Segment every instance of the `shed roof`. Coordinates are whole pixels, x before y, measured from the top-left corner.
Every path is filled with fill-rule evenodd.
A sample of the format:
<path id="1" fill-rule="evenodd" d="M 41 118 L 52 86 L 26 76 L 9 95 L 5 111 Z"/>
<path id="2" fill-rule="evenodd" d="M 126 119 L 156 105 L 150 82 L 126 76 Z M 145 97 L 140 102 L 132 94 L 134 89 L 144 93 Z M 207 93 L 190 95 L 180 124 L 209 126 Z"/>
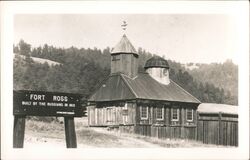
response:
<path id="1" fill-rule="evenodd" d="M 146 99 L 153 100 L 174 101 L 183 102 L 196 103 L 200 103 L 200 101 L 186 91 L 174 82 L 171 80 L 170 84 L 166 85 L 160 83 L 153 79 L 149 74 L 145 73 L 139 73 L 135 78 L 131 78 L 123 74 L 119 74 L 110 76 L 107 81 L 103 83 L 107 87 L 101 87 L 90 97 L 89 101 L 111 101 L 115 100 L 134 99 Z"/>
<path id="2" fill-rule="evenodd" d="M 112 49 L 111 54 L 124 53 L 130 53 L 130 54 L 132 53 L 138 55 L 135 48 L 134 47 L 129 40 L 125 34 L 124 34 L 118 44 Z"/>
<path id="3" fill-rule="evenodd" d="M 226 114 L 233 114 L 237 115 L 238 113 L 238 106 L 229 105 L 225 104 L 224 104 L 208 103 L 203 103 L 198 106 L 198 110 L 196 110 L 200 113 L 207 113 L 209 114 L 218 113 L 220 112 Z"/>

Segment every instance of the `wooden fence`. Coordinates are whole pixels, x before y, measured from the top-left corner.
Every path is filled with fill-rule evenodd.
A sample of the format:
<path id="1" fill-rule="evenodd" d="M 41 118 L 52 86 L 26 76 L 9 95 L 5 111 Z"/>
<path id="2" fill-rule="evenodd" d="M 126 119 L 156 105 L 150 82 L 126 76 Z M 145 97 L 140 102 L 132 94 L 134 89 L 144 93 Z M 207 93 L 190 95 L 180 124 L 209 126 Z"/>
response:
<path id="1" fill-rule="evenodd" d="M 198 115 L 197 130 L 197 140 L 207 144 L 227 145 L 234 146 L 238 146 L 238 116 L 236 115 L 224 114 L 220 113 L 216 114 L 207 114 L 201 113 Z"/>

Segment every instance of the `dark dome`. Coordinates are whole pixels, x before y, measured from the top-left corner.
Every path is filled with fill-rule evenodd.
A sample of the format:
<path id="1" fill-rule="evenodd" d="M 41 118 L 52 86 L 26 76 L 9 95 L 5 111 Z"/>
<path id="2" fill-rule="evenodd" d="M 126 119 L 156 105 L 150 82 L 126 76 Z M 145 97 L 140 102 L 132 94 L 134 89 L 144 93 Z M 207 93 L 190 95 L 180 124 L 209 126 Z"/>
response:
<path id="1" fill-rule="evenodd" d="M 155 56 L 146 61 L 144 68 L 146 69 L 155 67 L 158 68 L 165 68 L 169 69 L 169 65 L 167 61 L 167 60 L 164 59 L 158 56 Z"/>

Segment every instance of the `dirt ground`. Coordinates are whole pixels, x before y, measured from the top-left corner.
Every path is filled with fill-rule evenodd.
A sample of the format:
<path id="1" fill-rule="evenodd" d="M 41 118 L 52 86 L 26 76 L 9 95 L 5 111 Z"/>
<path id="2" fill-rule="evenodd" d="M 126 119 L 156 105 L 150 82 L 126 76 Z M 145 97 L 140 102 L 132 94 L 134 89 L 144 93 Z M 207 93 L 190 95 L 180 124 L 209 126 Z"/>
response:
<path id="1" fill-rule="evenodd" d="M 135 148 L 143 148 L 156 147 L 160 147 L 160 146 L 146 141 L 142 139 L 138 139 L 134 137 L 130 136 L 125 136 L 120 133 L 113 131 L 108 131 L 104 128 L 90 128 L 86 127 L 86 128 L 77 129 L 76 131 L 77 139 L 77 144 L 78 148 L 94 148 L 98 147 L 99 148 L 105 147 L 112 148 L 114 147 L 119 148 L 128 148 L 126 147 Z M 28 147 L 32 147 L 35 145 L 39 145 L 39 147 L 43 147 L 42 146 L 46 147 L 50 146 L 61 147 L 65 147 L 66 145 L 64 131 L 57 132 L 49 131 L 38 132 L 30 130 L 27 130 L 25 136 L 25 143 L 24 141 L 25 148 Z"/>

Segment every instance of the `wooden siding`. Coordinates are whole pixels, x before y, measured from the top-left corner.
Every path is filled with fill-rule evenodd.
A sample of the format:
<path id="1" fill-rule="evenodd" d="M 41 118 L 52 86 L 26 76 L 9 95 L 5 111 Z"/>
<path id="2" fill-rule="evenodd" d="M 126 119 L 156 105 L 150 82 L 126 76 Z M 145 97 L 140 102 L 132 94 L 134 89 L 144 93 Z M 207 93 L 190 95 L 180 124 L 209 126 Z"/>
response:
<path id="1" fill-rule="evenodd" d="M 111 74 L 118 73 L 122 73 L 130 77 L 135 77 L 137 75 L 138 71 L 138 57 L 131 53 L 132 54 L 125 53 L 127 54 L 121 54 L 123 53 L 119 54 L 111 55 Z M 113 60 L 113 56 L 117 56 L 120 58 L 117 60 Z"/>
<path id="2" fill-rule="evenodd" d="M 227 145 L 234 146 L 238 146 L 238 119 L 237 115 L 224 114 L 218 113 L 220 114 L 199 114 L 195 112 L 194 121 L 197 121 L 196 125 L 188 125 L 184 124 L 176 125 L 161 125 L 153 120 L 153 124 L 148 123 L 152 120 L 145 121 L 144 119 L 140 124 L 138 124 L 132 128 L 126 129 L 127 126 L 122 126 L 122 132 L 130 132 L 134 131 L 134 133 L 142 135 L 147 136 L 155 137 L 165 139 L 165 138 L 174 139 L 184 139 L 197 140 L 202 142 L 206 144 Z M 182 121 L 186 122 L 183 119 Z M 186 109 L 181 109 L 184 110 Z M 154 113 L 153 116 L 154 118 Z"/>
<path id="3" fill-rule="evenodd" d="M 196 105 L 192 104 L 180 103 L 167 103 L 163 104 L 159 103 L 139 103 L 137 108 L 136 109 L 136 124 L 150 125 L 169 126 L 167 125 L 176 126 L 191 126 L 196 125 L 197 121 L 197 114 L 196 109 L 197 109 Z M 173 108 L 175 108 L 179 109 L 179 120 L 177 121 L 173 121 L 172 118 L 172 114 Z M 146 119 L 142 119 L 140 114 L 142 113 L 140 111 L 142 107 L 148 107 L 148 118 Z M 157 107 L 163 107 L 163 112 L 164 112 L 162 121 L 156 118 L 157 111 Z M 193 109 L 193 121 L 187 121 L 186 114 L 186 110 L 188 109 Z"/>
<path id="4" fill-rule="evenodd" d="M 146 103 L 142 103 L 142 101 L 130 101 L 117 103 L 113 102 L 105 103 L 100 103 L 88 107 L 89 123 L 90 126 L 117 126 L 121 132 L 134 133 L 146 136 L 150 136 L 160 138 L 179 139 L 184 139 L 197 140 L 207 144 L 227 145 L 234 146 L 238 146 L 238 116 L 234 114 L 216 113 L 198 113 L 196 109 L 197 108 L 196 104 L 180 103 L 174 102 L 176 103 L 159 103 L 144 101 Z M 176 122 L 172 121 L 171 116 L 171 112 L 175 108 L 179 108 L 179 120 Z M 143 106 L 148 108 L 148 114 L 147 119 L 142 119 L 140 110 Z M 163 107 L 163 112 L 164 112 L 162 120 L 156 118 L 157 107 Z M 191 122 L 187 120 L 187 109 L 193 109 L 193 121 Z"/>
<path id="5" fill-rule="evenodd" d="M 127 109 L 125 109 L 125 102 L 123 106 L 118 105 L 100 106 L 90 106 L 88 107 L 89 119 L 89 126 L 108 126 L 121 125 L 119 124 L 126 125 L 130 125 L 135 123 L 135 111 L 136 105 L 137 104 L 128 102 L 127 105 Z"/>
<path id="6" fill-rule="evenodd" d="M 220 113 L 218 114 L 199 114 L 198 118 L 197 131 L 197 140 L 207 144 L 227 145 L 234 146 L 238 146 L 238 120 L 237 115 L 222 114 Z"/>
<path id="7" fill-rule="evenodd" d="M 174 139 L 178 138 L 195 140 L 197 136 L 196 123 L 197 125 L 197 112 L 196 114 L 197 105 L 193 104 L 181 103 L 167 103 L 163 104 L 159 103 L 139 103 L 137 108 L 136 109 L 136 124 L 134 128 L 134 133 L 146 136 L 150 136 L 160 138 L 167 138 Z M 179 120 L 177 121 L 172 121 L 171 113 L 174 107 L 179 109 Z M 142 107 L 148 107 L 148 119 L 141 119 L 141 113 L 140 111 Z M 156 118 L 157 107 L 163 107 L 163 113 L 164 111 L 163 117 L 165 117 L 161 120 L 160 120 Z M 186 116 L 186 110 L 189 109 L 193 109 L 193 121 L 191 122 L 187 121 Z M 126 131 L 125 127 L 124 125 L 121 131 Z"/>
<path id="8" fill-rule="evenodd" d="M 186 139 L 195 140 L 196 138 L 196 127 L 194 126 L 187 127 L 169 126 L 160 126 L 142 125 L 138 125 L 134 127 L 134 133 L 142 135 L 147 136 L 155 137 L 163 139 L 169 138 L 170 139 Z M 124 125 L 123 128 L 122 132 L 127 131 L 124 129 L 125 127 Z"/>

